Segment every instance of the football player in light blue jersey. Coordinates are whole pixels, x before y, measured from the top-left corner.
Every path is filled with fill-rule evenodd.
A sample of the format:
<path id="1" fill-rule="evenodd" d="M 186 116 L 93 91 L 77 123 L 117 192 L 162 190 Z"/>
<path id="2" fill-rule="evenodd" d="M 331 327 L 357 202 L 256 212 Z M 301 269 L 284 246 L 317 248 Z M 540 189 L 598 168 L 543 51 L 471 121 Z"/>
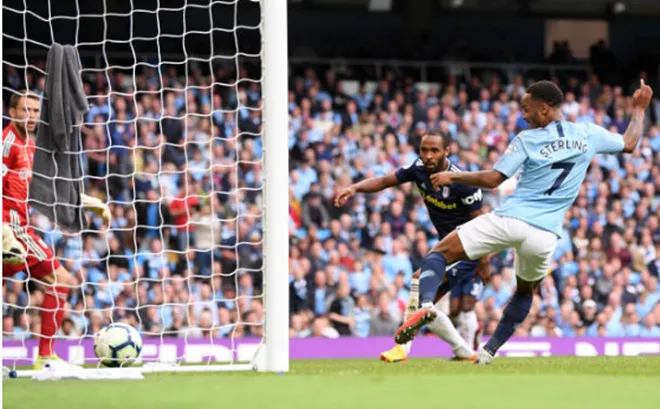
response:
<path id="1" fill-rule="evenodd" d="M 434 246 L 421 267 L 420 286 L 421 309 L 400 327 L 395 337 L 396 343 L 404 343 L 413 338 L 421 327 L 434 318 L 433 297 L 444 277 L 446 265 L 465 259 L 477 259 L 512 247 L 516 250 L 515 267 L 517 278 L 517 290 L 510 300 L 492 337 L 478 352 L 476 362 L 480 364 L 489 364 L 500 347 L 511 337 L 530 311 L 534 291 L 546 275 L 562 226 L 566 211 L 576 198 L 592 158 L 599 153 L 631 153 L 636 149 L 643 132 L 644 113 L 652 97 L 652 89 L 643 83 L 632 97 L 633 113 L 629 126 L 624 135 L 614 134 L 596 125 L 571 123 L 563 120 L 560 108 L 563 101 L 562 91 L 552 82 L 542 81 L 530 85 L 522 99 L 523 118 L 529 123 L 531 129 L 522 132 L 515 137 L 493 169 L 479 172 L 439 172 L 430 177 L 435 188 L 454 183 L 483 188 L 495 188 L 522 168 L 516 190 L 500 208 L 474 219 L 459 227 Z"/>

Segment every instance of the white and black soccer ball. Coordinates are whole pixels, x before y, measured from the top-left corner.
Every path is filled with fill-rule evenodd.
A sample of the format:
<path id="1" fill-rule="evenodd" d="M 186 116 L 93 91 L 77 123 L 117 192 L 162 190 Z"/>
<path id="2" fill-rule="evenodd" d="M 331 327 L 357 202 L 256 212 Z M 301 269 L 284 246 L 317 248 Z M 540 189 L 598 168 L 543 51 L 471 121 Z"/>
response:
<path id="1" fill-rule="evenodd" d="M 142 338 L 136 329 L 129 325 L 119 323 L 115 323 L 107 326 L 100 330 L 95 338 L 94 349 L 95 354 L 102 364 L 107 367 L 126 367 L 131 365 L 136 361 L 140 354 L 142 349 Z"/>

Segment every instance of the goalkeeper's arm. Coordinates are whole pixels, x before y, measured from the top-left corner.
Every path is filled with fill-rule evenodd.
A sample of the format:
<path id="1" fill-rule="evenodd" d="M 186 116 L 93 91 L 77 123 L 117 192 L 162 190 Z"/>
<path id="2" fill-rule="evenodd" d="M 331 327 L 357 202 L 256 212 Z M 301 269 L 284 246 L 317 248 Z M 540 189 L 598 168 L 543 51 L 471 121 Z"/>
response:
<path id="1" fill-rule="evenodd" d="M 24 246 L 16 237 L 11 227 L 8 224 L 2 223 L 2 247 L 3 263 L 12 264 L 21 264 L 25 262 L 27 256 L 27 252 Z"/>

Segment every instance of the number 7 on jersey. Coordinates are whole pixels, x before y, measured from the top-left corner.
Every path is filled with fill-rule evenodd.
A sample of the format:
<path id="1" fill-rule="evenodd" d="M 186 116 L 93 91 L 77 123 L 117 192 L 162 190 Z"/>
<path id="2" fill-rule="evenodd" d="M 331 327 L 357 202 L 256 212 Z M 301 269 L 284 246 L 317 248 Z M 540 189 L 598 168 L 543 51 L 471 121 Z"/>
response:
<path id="1" fill-rule="evenodd" d="M 552 195 L 553 192 L 558 189 L 567 177 L 570 172 L 576 163 L 572 162 L 558 162 L 551 165 L 552 169 L 561 169 L 562 171 L 553 184 L 551 188 L 544 192 L 544 195 Z"/>

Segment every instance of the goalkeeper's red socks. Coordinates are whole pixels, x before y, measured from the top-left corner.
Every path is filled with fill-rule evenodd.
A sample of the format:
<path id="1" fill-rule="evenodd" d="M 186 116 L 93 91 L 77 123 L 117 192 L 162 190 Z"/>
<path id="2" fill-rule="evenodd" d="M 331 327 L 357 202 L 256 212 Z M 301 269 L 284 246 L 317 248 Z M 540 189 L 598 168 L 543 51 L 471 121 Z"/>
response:
<path id="1" fill-rule="evenodd" d="M 42 306 L 41 319 L 41 335 L 39 343 L 39 356 L 50 356 L 54 354 L 53 345 L 54 347 L 54 338 L 62 322 L 64 316 L 66 300 L 69 292 L 69 288 L 64 286 L 54 286 L 47 289 Z"/>

